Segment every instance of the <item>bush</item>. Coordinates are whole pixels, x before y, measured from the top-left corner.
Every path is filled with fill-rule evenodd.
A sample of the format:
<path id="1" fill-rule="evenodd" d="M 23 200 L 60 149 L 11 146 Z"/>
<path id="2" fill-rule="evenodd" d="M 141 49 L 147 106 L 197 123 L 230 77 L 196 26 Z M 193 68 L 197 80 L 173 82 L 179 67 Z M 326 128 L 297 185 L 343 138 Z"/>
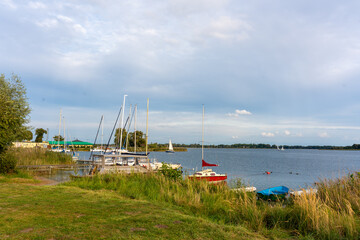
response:
<path id="1" fill-rule="evenodd" d="M 174 180 L 178 180 L 182 179 L 182 168 L 174 169 L 173 169 L 167 164 L 163 162 L 161 167 L 159 171 L 162 175 L 169 179 Z"/>
<path id="2" fill-rule="evenodd" d="M 14 172 L 16 165 L 17 162 L 15 156 L 7 152 L 3 152 L 5 153 L 0 154 L 0 174 L 4 174 Z"/>

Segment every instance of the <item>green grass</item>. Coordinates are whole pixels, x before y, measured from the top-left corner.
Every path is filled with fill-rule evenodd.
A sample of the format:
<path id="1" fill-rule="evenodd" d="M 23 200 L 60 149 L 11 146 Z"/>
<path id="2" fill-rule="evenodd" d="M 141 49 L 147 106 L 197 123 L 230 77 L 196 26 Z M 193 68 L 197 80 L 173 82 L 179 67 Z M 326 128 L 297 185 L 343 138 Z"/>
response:
<path id="1" fill-rule="evenodd" d="M 82 178 L 57 186 L 28 186 L 24 184 L 12 183 L 13 178 L 0 184 L 0 238 L 17 239 L 140 239 L 360 239 L 360 223 L 359 204 L 360 174 L 354 174 L 335 180 L 324 180 L 319 184 L 318 194 L 307 194 L 284 201 L 270 202 L 257 200 L 256 194 L 232 191 L 225 185 L 210 185 L 205 182 L 183 180 L 171 181 L 158 174 L 117 174 L 112 175 L 100 175 L 89 178 Z"/>
<path id="2" fill-rule="evenodd" d="M 0 174 L 0 183 L 36 183 L 39 182 L 35 179 L 34 178 L 32 174 L 26 171 L 16 170 L 15 171 L 15 172 L 7 174 Z"/>
<path id="3" fill-rule="evenodd" d="M 265 237 L 239 226 L 228 226 L 216 223 L 184 213 L 181 209 L 167 205 L 141 200 L 135 200 L 123 197 L 113 191 L 103 190 L 95 191 L 65 186 L 29 186 L 17 184 L 1 184 L 0 189 L 0 239 L 265 239 Z"/>
<path id="4" fill-rule="evenodd" d="M 104 189 L 116 192 L 120 195 L 125 197 L 159 203 L 160 202 L 169 206 L 181 207 L 189 214 L 209 220 L 216 223 L 237 226 L 243 226 L 247 228 L 264 234 L 268 232 L 282 232 L 292 236 L 322 239 L 359 239 L 360 225 L 360 217 L 358 212 L 360 181 L 360 176 L 347 177 L 330 183 L 324 182 L 319 187 L 319 195 L 309 194 L 283 201 L 269 203 L 265 201 L 258 201 L 255 194 L 231 191 L 226 185 L 210 185 L 205 182 L 195 182 L 187 180 L 174 182 L 155 174 L 146 175 L 142 174 L 120 175 L 101 175 L 90 178 L 80 179 L 66 184 L 70 186 L 76 186 L 86 189 L 97 190 Z"/>

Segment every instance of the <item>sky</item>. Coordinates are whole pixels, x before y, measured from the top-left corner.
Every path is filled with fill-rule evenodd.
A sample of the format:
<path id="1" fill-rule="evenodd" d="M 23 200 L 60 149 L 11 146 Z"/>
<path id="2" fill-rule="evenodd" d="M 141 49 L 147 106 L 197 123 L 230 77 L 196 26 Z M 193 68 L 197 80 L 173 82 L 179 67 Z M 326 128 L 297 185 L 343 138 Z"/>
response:
<path id="1" fill-rule="evenodd" d="M 39 128 L 49 129 L 49 140 L 59 132 L 59 115 L 61 110 L 67 133 L 70 138 L 93 142 L 95 138 L 100 119 L 104 114 L 104 142 L 108 138 L 126 93 L 125 118 L 129 113 L 130 104 L 138 106 L 137 128 L 145 133 L 147 102 L 149 98 L 149 142 L 167 143 L 170 138 L 173 143 L 200 143 L 202 136 L 202 105 L 205 107 L 204 130 L 205 144 L 264 143 L 280 145 L 350 145 L 360 142 L 360 28 L 359 1 L 311 0 L 251 0 L 174 0 L 170 1 L 152 0 L 24 1 L 0 0 L 0 72 L 9 78 L 12 73 L 19 75 L 26 87 L 30 105 L 32 109 L 29 125 L 34 129 Z"/>

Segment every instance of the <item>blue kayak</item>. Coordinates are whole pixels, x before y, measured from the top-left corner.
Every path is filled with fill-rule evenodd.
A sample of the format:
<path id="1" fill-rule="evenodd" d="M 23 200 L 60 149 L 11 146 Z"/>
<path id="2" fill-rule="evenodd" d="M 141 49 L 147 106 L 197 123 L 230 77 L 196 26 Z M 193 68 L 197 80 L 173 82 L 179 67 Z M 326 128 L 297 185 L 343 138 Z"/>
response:
<path id="1" fill-rule="evenodd" d="M 288 188 L 284 186 L 277 186 L 279 187 L 274 187 L 270 188 L 257 192 L 257 193 L 260 198 L 267 199 L 276 200 L 277 198 L 281 198 L 285 197 L 285 195 L 289 192 L 289 188 Z"/>

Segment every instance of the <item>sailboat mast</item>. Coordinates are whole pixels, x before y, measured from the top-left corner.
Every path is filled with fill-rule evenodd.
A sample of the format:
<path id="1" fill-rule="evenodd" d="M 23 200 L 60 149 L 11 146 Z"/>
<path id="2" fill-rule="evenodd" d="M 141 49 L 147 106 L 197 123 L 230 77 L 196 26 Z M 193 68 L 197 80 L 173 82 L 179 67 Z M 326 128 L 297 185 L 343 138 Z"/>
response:
<path id="1" fill-rule="evenodd" d="M 204 106 L 203 104 L 203 108 L 202 121 L 202 160 L 204 160 Z"/>
<path id="2" fill-rule="evenodd" d="M 129 114 L 128 118 L 130 122 L 129 125 L 128 132 L 127 130 L 125 141 L 126 141 L 125 145 L 126 151 L 128 148 L 128 140 L 129 132 L 132 118 L 131 114 L 132 106 L 130 103 Z"/>
<path id="3" fill-rule="evenodd" d="M 101 148 L 103 151 L 103 133 L 104 123 L 103 121 L 102 123 L 102 132 L 101 139 L 102 137 L 101 142 Z M 102 120 L 104 121 L 104 115 L 102 115 Z"/>
<path id="4" fill-rule="evenodd" d="M 146 126 L 146 157 L 148 153 L 148 120 L 149 104 L 149 97 L 147 100 L 147 111 Z M 148 159 L 148 165 L 149 165 L 150 165 L 149 161 L 149 157 Z M 147 166 L 149 167 L 150 167 L 150 166 Z"/>
<path id="5" fill-rule="evenodd" d="M 60 112 L 59 127 L 59 132 L 57 142 L 58 140 L 58 144 L 57 145 L 59 150 L 60 146 L 60 141 L 61 127 L 61 123 L 62 111 L 60 108 Z"/>
<path id="6" fill-rule="evenodd" d="M 123 128 L 124 113 L 125 105 L 125 99 L 127 95 L 124 95 L 123 103 L 122 112 L 122 116 L 120 130 L 120 150 L 119 148 L 120 152 L 120 156 L 121 154 L 122 138 Z"/>
<path id="7" fill-rule="evenodd" d="M 64 130 L 64 153 L 66 149 L 65 141 L 66 143 L 66 138 L 65 125 L 65 117 L 63 120 L 63 124 L 64 128 L 63 126 Z"/>
<path id="8" fill-rule="evenodd" d="M 135 113 L 134 128 L 134 151 L 136 154 L 136 127 L 137 113 L 137 105 L 135 105 Z"/>

